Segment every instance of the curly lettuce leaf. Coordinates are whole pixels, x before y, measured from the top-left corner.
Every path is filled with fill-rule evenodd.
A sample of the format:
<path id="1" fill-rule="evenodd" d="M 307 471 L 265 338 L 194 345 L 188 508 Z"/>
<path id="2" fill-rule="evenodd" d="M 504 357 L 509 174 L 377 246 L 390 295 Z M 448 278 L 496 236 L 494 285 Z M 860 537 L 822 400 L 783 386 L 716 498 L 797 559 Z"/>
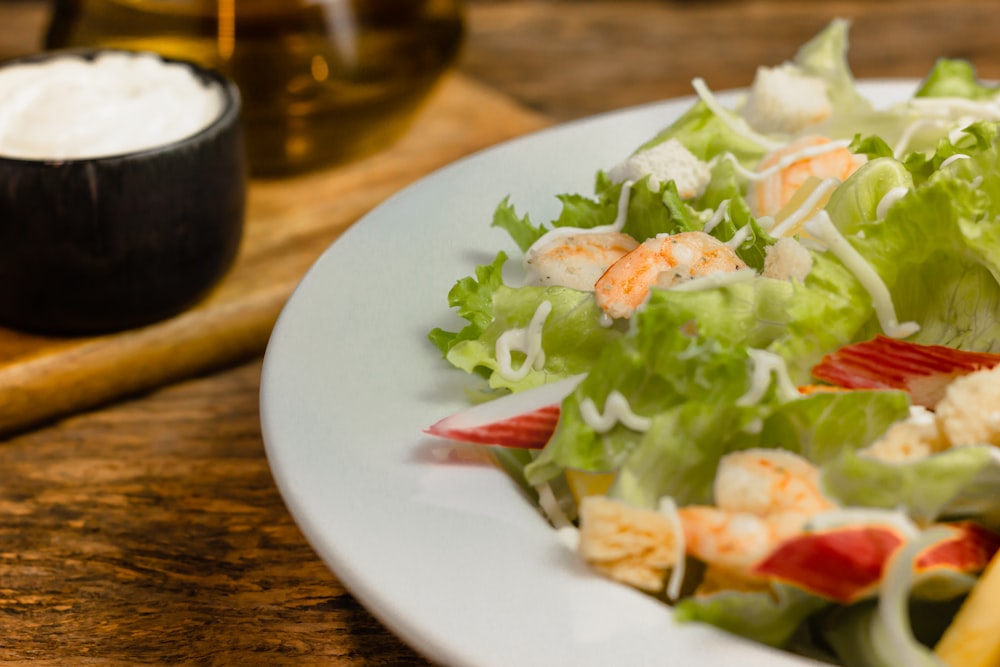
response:
<path id="1" fill-rule="evenodd" d="M 601 326 L 601 312 L 591 293 L 560 287 L 538 287 L 534 286 L 514 288 L 501 285 L 492 291 L 492 321 L 474 338 L 466 338 L 455 343 L 447 352 L 447 360 L 458 368 L 487 377 L 491 387 L 519 391 L 585 372 L 592 366 L 604 348 L 622 335 L 621 328 Z M 500 336 L 508 330 L 527 327 L 540 304 L 546 300 L 553 306 L 542 330 L 542 347 L 545 352 L 545 363 L 542 369 L 531 369 L 523 379 L 508 379 L 501 371 L 496 356 L 496 344 Z M 523 362 L 523 355 L 515 351 L 513 361 L 515 366 Z"/>
<path id="2" fill-rule="evenodd" d="M 505 197 L 496 208 L 494 212 L 492 226 L 505 230 L 511 237 L 522 252 L 526 251 L 531 245 L 545 234 L 547 230 L 544 226 L 531 224 L 530 215 L 519 216 L 509 201 L 509 197 Z"/>
<path id="3" fill-rule="evenodd" d="M 891 206 L 883 219 L 869 222 L 852 221 L 858 232 L 848 236 L 850 241 L 880 275 L 890 292 L 900 321 L 917 321 L 922 328 L 912 339 L 916 342 L 948 345 L 962 349 L 989 351 L 1000 349 L 1000 323 L 990 314 L 1000 307 L 1000 176 L 996 167 L 1000 156 L 992 141 L 983 141 L 981 133 L 967 149 L 968 158 L 956 160 L 932 173 L 928 178 Z M 867 182 L 859 180 L 856 187 L 870 187 Z M 868 328 L 877 331 L 877 322 L 871 321 Z M 839 216 L 838 211 L 832 210 L 831 217 Z"/>
<path id="4" fill-rule="evenodd" d="M 507 254 L 500 250 L 493 263 L 476 267 L 474 277 L 470 276 L 460 279 L 450 290 L 448 296 L 449 305 L 457 310 L 457 314 L 469 322 L 464 328 L 457 332 L 447 331 L 439 327 L 432 330 L 427 336 L 436 345 L 445 357 L 453 347 L 463 341 L 474 340 L 478 338 L 493 320 L 493 295 L 496 289 L 503 285 L 502 269 L 507 259 Z"/>

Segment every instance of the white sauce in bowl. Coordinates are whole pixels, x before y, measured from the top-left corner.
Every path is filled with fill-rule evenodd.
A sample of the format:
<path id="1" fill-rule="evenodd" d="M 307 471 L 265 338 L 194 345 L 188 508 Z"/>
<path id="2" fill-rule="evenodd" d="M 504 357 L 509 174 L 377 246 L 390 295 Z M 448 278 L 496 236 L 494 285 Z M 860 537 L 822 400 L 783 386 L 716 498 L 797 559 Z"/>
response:
<path id="1" fill-rule="evenodd" d="M 195 134 L 209 125 L 221 114 L 224 103 L 223 91 L 217 83 L 204 84 L 186 65 L 165 62 L 157 55 L 108 52 L 91 59 L 70 55 L 43 61 L 18 63 L 0 67 L 0 156 L 19 159 L 60 160 L 102 157 L 138 151 L 168 144 Z"/>

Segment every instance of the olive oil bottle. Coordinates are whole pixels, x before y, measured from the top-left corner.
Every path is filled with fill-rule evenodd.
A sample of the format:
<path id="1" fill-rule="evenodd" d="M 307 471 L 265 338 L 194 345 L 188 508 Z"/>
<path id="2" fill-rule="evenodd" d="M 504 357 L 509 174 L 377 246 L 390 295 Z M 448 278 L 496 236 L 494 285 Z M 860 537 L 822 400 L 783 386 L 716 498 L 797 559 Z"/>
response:
<path id="1" fill-rule="evenodd" d="M 221 71 L 237 83 L 243 98 L 247 150 L 252 174 L 259 176 L 282 176 L 358 159 L 390 144 L 405 130 L 417 107 L 457 55 L 464 30 L 460 0 L 57 0 L 46 38 L 46 48 L 99 46 L 153 51 L 168 57 L 187 59 Z"/>

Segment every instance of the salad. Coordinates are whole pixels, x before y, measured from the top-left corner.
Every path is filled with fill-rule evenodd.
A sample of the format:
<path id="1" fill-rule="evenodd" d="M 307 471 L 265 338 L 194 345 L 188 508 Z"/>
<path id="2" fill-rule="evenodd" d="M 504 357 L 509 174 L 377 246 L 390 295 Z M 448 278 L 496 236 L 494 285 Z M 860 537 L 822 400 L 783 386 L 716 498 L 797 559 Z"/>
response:
<path id="1" fill-rule="evenodd" d="M 941 59 L 904 104 L 877 110 L 858 91 L 847 63 L 848 22 L 836 19 L 786 63 L 760 69 L 739 104 L 726 108 L 701 79 L 691 109 L 618 163 L 599 168 L 593 194 L 560 194 L 561 214 L 539 225 L 507 199 L 498 204 L 492 224 L 508 233 L 524 255 L 514 262 L 504 251 L 453 286 L 447 300 L 467 324 L 458 331 L 434 330 L 428 335 L 448 363 L 470 374 L 470 408 L 428 427 L 430 434 L 489 446 L 498 461 L 592 570 L 662 599 L 682 621 L 700 622 L 823 661 L 850 666 L 998 665 L 1000 569 L 991 567 L 1000 541 L 1000 320 L 1000 90 L 980 81 L 966 61 Z"/>

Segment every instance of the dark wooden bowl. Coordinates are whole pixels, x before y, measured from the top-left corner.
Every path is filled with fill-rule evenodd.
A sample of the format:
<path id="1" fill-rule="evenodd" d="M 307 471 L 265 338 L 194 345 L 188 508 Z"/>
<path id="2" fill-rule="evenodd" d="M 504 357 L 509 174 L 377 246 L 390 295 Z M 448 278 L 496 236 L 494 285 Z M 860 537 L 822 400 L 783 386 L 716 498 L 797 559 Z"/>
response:
<path id="1" fill-rule="evenodd" d="M 241 99 L 236 86 L 216 72 L 184 62 L 198 78 L 219 83 L 225 99 L 222 114 L 205 129 L 185 139 L 151 149 L 109 157 L 53 161 L 0 158 L 0 325 L 39 333 L 65 335 L 105 333 L 148 324 L 175 315 L 203 298 L 230 268 L 236 256 L 243 231 L 247 183 L 245 151 L 241 125 Z M 93 59 L 100 50 L 52 52 L 9 61 L 0 66 L 75 53 Z"/>

